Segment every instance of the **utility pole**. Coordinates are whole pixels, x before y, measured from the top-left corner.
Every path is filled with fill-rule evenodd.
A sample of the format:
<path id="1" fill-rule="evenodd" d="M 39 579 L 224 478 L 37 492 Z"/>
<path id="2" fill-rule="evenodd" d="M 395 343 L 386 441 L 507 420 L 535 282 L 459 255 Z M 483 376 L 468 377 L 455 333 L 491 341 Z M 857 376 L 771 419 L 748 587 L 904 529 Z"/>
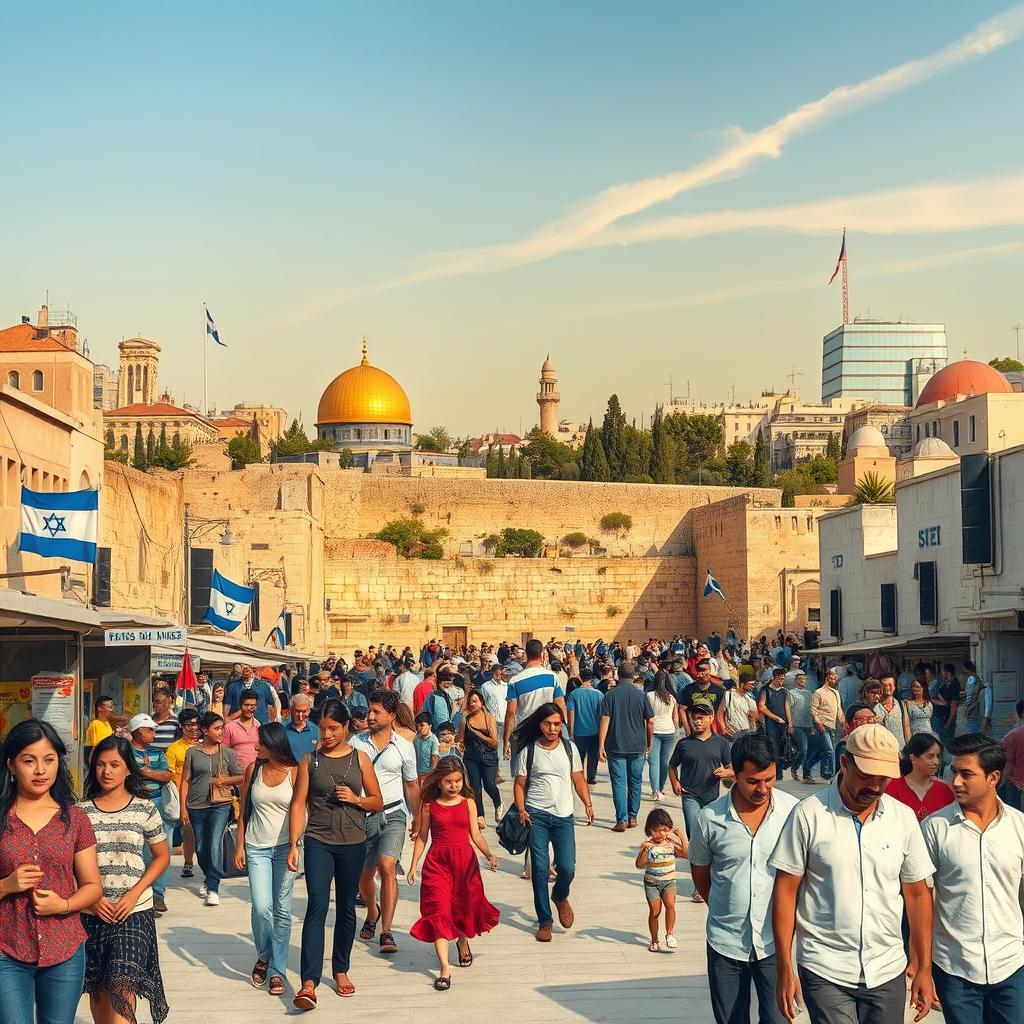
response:
<path id="1" fill-rule="evenodd" d="M 1019 362 L 1020 358 L 1020 332 L 1024 329 L 1024 325 L 1019 323 L 1010 327 L 1015 332 L 1016 338 L 1016 357 Z"/>
<path id="2" fill-rule="evenodd" d="M 804 375 L 802 371 L 797 371 L 794 364 L 788 377 L 790 384 L 790 390 L 795 398 L 796 396 L 796 377 Z"/>

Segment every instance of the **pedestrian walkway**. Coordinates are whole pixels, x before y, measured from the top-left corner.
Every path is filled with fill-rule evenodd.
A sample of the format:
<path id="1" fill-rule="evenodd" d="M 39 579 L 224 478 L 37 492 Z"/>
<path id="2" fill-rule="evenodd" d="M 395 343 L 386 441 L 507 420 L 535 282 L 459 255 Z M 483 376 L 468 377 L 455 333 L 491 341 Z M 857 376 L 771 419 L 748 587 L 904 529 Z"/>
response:
<path id="1" fill-rule="evenodd" d="M 594 790 L 595 826 L 577 825 L 577 871 L 571 898 L 577 921 L 568 933 L 555 924 L 552 944 L 536 943 L 530 883 L 519 878 L 523 863 L 498 848 L 490 821 L 485 835 L 502 862 L 498 874 L 483 871 L 488 897 L 502 912 L 501 924 L 491 933 L 474 940 L 475 963 L 468 970 L 453 966 L 451 991 L 437 994 L 431 987 L 437 964 L 432 946 L 413 941 L 406 932 L 418 915 L 418 888 L 401 884 L 395 930 L 400 952 L 387 958 L 356 936 L 350 977 L 358 993 L 343 1003 L 326 983 L 319 987 L 319 1009 L 308 1016 L 311 1022 L 387 1012 L 389 1024 L 423 1024 L 426 1011 L 449 1024 L 477 1024 L 489 1018 L 514 1019 L 516 1024 L 563 1022 L 711 1022 L 704 935 L 706 907 L 692 904 L 686 861 L 681 862 L 677 951 L 654 954 L 647 951 L 646 904 L 635 860 L 643 828 L 620 835 L 608 831 L 614 822 L 607 776 L 602 773 Z M 197 895 L 200 879 L 180 880 L 180 853 L 172 870 L 174 882 L 166 894 L 170 911 L 159 920 L 160 958 L 172 1021 L 182 1024 L 269 1024 L 296 1012 L 290 1002 L 298 983 L 298 946 L 305 903 L 304 881 L 296 882 L 287 996 L 275 997 L 252 987 L 248 976 L 255 959 L 249 924 L 248 884 L 243 877 L 222 882 L 220 907 L 205 907 Z M 682 811 L 674 799 L 663 804 L 682 828 Z M 809 787 L 786 782 L 783 787 L 799 796 L 808 795 Z M 77 1022 L 90 1022 L 87 1001 L 82 1001 Z M 657 804 L 643 802 L 640 822 Z M 140 1024 L 150 1019 L 144 1003 L 139 1012 Z M 511 799 L 511 784 L 501 786 L 507 804 Z M 404 860 L 408 863 L 412 845 L 407 842 Z M 935 1011 L 927 1020 L 943 1021 Z"/>

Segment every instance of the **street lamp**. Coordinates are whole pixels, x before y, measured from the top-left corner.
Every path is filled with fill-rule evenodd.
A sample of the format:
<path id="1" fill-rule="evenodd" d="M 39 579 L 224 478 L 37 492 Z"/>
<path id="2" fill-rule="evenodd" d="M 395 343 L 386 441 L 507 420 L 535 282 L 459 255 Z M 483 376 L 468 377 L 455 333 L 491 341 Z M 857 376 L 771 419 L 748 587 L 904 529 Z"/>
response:
<path id="1" fill-rule="evenodd" d="M 229 520 L 225 518 L 207 518 L 190 515 L 190 503 L 186 502 L 184 506 L 184 527 L 183 536 L 185 563 L 185 573 L 183 590 L 184 598 L 184 623 L 187 628 L 190 624 L 191 596 L 191 556 L 192 542 L 201 536 L 206 535 L 218 526 L 224 526 L 223 532 L 219 535 L 218 542 L 221 546 L 231 546 L 237 542 L 237 537 L 231 529 Z"/>

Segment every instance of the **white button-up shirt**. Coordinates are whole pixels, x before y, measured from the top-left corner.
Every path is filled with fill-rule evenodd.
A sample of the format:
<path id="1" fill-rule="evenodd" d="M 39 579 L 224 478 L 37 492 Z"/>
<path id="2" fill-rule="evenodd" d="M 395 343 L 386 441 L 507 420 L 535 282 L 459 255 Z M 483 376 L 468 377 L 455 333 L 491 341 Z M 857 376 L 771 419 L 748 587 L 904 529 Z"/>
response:
<path id="1" fill-rule="evenodd" d="M 768 867 L 767 861 L 790 814 L 800 801 L 775 787 L 772 792 L 770 808 L 756 833 L 752 832 L 736 811 L 730 791 L 703 808 L 698 814 L 694 834 L 690 837 L 689 862 L 699 866 L 710 866 L 711 884 L 707 921 L 707 942 L 721 956 L 746 962 L 753 953 L 758 960 L 772 956 L 775 950 L 770 911 L 775 871 Z"/>
<path id="2" fill-rule="evenodd" d="M 403 781 L 413 782 L 418 778 L 415 753 L 412 743 L 393 731 L 389 744 L 379 752 L 367 730 L 351 738 L 351 746 L 367 755 L 371 761 L 379 784 L 385 809 L 395 810 L 400 805 L 404 807 L 405 799 Z"/>
<path id="3" fill-rule="evenodd" d="M 978 985 L 999 984 L 1024 965 L 1024 917 L 1021 905 L 1024 882 L 1024 814 L 1000 802 L 999 814 L 982 833 L 976 824 L 964 816 L 959 805 L 955 803 L 927 817 L 921 825 L 926 847 L 936 866 L 935 880 L 934 961 L 943 971 Z"/>
<path id="4" fill-rule="evenodd" d="M 902 899 L 901 884 L 926 880 L 934 871 L 915 815 L 909 808 L 883 793 L 872 816 L 857 829 L 852 812 L 844 804 L 835 784 L 803 800 L 789 817 L 768 863 L 770 868 L 803 877 L 798 896 L 796 915 L 796 959 L 804 968 L 836 985 L 876 987 L 896 978 L 907 966 L 901 934 Z"/>

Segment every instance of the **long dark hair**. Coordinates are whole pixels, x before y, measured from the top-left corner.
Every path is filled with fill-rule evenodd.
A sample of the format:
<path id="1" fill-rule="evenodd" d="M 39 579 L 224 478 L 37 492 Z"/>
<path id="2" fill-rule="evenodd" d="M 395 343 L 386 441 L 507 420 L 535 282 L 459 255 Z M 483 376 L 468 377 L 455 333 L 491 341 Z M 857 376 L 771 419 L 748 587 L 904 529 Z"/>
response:
<path id="1" fill-rule="evenodd" d="M 559 705 L 553 702 L 547 702 L 539 707 L 514 730 L 512 738 L 513 744 L 517 750 L 522 750 L 541 739 L 542 735 L 540 724 L 543 720 L 557 714 L 564 721 L 564 716 Z"/>
<path id="2" fill-rule="evenodd" d="M 291 767 L 297 767 L 298 763 L 290 746 L 284 726 L 278 722 L 270 722 L 260 726 L 258 730 L 258 742 L 269 751 L 274 761 L 284 766 Z M 267 759 L 259 759 L 258 764 L 267 764 Z"/>
<path id="3" fill-rule="evenodd" d="M 17 784 L 8 765 L 27 747 L 42 740 L 47 741 L 58 755 L 58 768 L 50 794 L 60 807 L 60 816 L 66 831 L 70 828 L 69 808 L 76 803 L 72 777 L 66 762 L 67 749 L 52 725 L 42 720 L 30 718 L 15 725 L 8 734 L 2 745 L 0 773 L 0 836 L 7 829 L 9 812 L 14 805 L 18 795 Z"/>
<path id="4" fill-rule="evenodd" d="M 669 674 L 664 669 L 660 669 L 655 673 L 653 694 L 663 703 L 672 703 L 675 698 L 674 692 Z"/>
<path id="5" fill-rule="evenodd" d="M 465 766 L 459 757 L 448 756 L 441 759 L 434 770 L 423 781 L 420 793 L 420 802 L 422 807 L 439 798 L 441 791 L 441 781 L 448 775 L 457 773 L 463 776 L 463 784 L 459 794 L 468 799 L 474 799 L 474 792 L 468 781 Z"/>
<path id="6" fill-rule="evenodd" d="M 926 732 L 920 732 L 912 735 L 905 745 L 900 757 L 900 770 L 902 776 L 909 775 L 913 766 L 910 756 L 922 756 L 935 746 L 939 747 L 940 755 L 944 749 L 942 742 L 934 734 Z"/>
<path id="7" fill-rule="evenodd" d="M 134 757 L 131 745 L 127 739 L 114 735 L 103 738 L 93 749 L 84 786 L 84 797 L 90 799 L 102 793 L 102 788 L 98 781 L 96 766 L 99 755 L 114 749 L 127 766 L 127 775 L 125 779 L 125 789 L 131 796 L 148 799 L 150 795 L 148 786 Z"/>

